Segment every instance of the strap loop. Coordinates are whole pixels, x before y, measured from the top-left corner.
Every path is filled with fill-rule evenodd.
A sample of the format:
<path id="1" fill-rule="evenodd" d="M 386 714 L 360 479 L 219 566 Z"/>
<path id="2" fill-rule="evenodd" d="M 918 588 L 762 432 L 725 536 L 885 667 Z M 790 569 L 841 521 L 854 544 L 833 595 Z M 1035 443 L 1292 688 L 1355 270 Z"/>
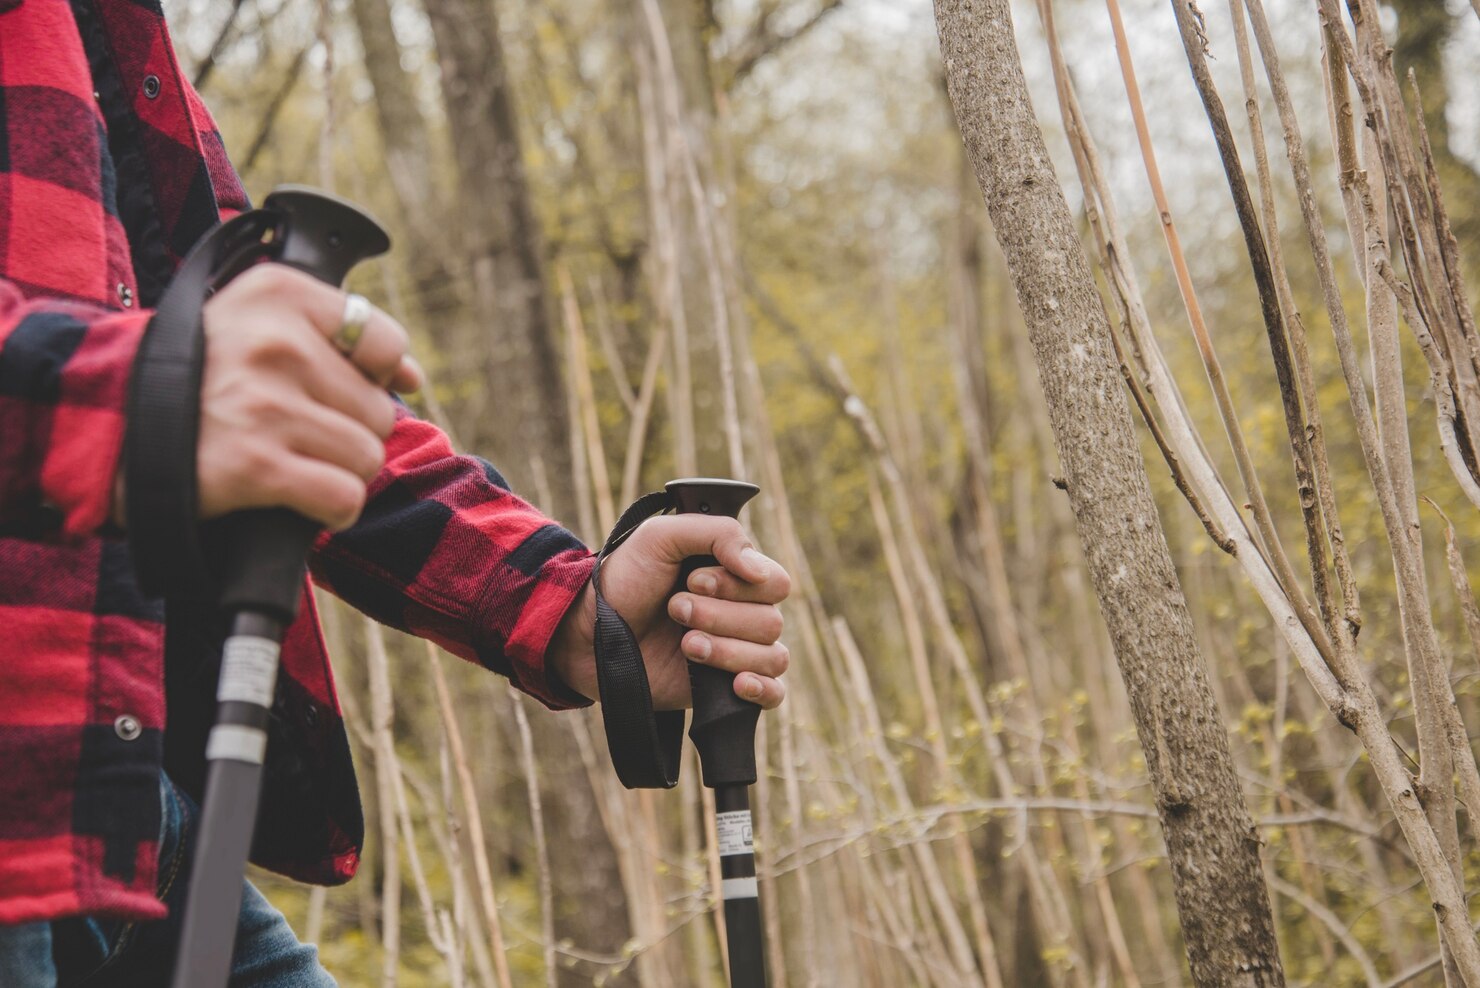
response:
<path id="1" fill-rule="evenodd" d="M 624 512 L 600 552 L 592 578 L 596 599 L 596 619 L 594 637 L 598 686 L 609 752 L 619 779 L 626 788 L 669 789 L 678 783 L 685 714 L 681 711 L 655 711 L 646 670 L 636 638 L 624 619 L 609 605 L 602 592 L 601 575 L 605 560 L 648 518 L 675 509 L 674 499 L 666 490 L 643 495 Z"/>

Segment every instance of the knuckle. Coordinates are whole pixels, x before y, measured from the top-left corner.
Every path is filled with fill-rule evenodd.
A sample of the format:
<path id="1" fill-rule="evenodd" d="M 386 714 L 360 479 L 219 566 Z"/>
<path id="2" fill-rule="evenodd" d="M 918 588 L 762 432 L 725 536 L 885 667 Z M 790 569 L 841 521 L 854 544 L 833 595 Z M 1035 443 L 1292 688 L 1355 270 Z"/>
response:
<path id="1" fill-rule="evenodd" d="M 772 606 L 772 616 L 773 640 L 779 640 L 784 630 L 785 624 L 785 618 L 783 613 L 780 608 Z"/>
<path id="2" fill-rule="evenodd" d="M 298 273 L 284 265 L 273 263 L 256 264 L 233 280 L 228 287 L 239 286 L 242 294 L 278 295 L 290 291 L 299 279 Z"/>
<path id="3" fill-rule="evenodd" d="M 296 331 L 291 323 L 275 322 L 255 333 L 251 346 L 251 354 L 259 362 L 276 366 L 287 366 L 308 364 L 311 357 L 305 333 Z"/>
<path id="4" fill-rule="evenodd" d="M 264 428 L 279 422 L 290 414 L 289 404 L 283 395 L 271 388 L 253 387 L 243 398 L 242 404 L 243 410 L 250 419 L 254 428 Z"/>
<path id="5" fill-rule="evenodd" d="M 775 651 L 775 671 L 774 675 L 778 676 L 783 674 L 789 669 L 790 663 L 790 650 L 785 644 L 778 642 L 774 645 Z"/>

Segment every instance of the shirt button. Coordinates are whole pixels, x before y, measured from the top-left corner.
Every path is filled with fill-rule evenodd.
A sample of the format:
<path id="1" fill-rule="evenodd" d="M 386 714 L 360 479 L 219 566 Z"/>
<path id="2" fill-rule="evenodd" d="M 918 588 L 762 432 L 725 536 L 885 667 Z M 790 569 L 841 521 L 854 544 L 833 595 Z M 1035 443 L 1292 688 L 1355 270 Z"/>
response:
<path id="1" fill-rule="evenodd" d="M 131 308 L 133 305 L 133 290 L 124 283 L 120 282 L 117 286 L 117 291 L 118 297 L 124 308 Z"/>
<path id="2" fill-rule="evenodd" d="M 150 74 L 145 77 L 143 81 L 143 91 L 146 98 L 152 100 L 158 97 L 161 87 L 160 79 L 157 75 Z"/>
<path id="3" fill-rule="evenodd" d="M 139 720 L 132 715 L 124 714 L 115 719 L 114 728 L 116 735 L 121 739 L 127 742 L 136 740 L 142 734 L 142 727 Z"/>

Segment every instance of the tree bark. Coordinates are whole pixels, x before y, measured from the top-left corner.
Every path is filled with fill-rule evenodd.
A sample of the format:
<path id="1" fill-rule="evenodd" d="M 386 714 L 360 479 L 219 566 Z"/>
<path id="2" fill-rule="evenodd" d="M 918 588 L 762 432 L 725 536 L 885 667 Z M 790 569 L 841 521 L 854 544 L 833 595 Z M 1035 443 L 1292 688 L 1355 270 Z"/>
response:
<path id="1" fill-rule="evenodd" d="M 935 10 L 952 102 L 1027 324 L 1081 544 L 1126 686 L 1156 797 L 1193 979 L 1198 986 L 1283 986 L 1284 980 L 1255 833 L 1234 770 L 1228 739 L 1201 659 L 1184 597 L 1160 523 L 1112 351 L 1109 321 L 1033 113 L 1015 42 L 1008 0 L 935 0 Z"/>
<path id="2" fill-rule="evenodd" d="M 546 291 L 542 237 L 534 212 L 523 162 L 515 100 L 494 5 L 486 0 L 423 0 L 435 41 L 459 182 L 458 210 L 465 223 L 464 246 L 472 271 L 475 328 L 486 337 L 479 356 L 485 375 L 476 393 L 482 398 L 472 409 L 478 424 L 469 441 L 491 450 L 500 467 L 518 487 L 530 490 L 541 475 L 550 478 L 553 503 L 545 506 L 558 518 L 571 519 L 569 428 L 564 385 Z"/>

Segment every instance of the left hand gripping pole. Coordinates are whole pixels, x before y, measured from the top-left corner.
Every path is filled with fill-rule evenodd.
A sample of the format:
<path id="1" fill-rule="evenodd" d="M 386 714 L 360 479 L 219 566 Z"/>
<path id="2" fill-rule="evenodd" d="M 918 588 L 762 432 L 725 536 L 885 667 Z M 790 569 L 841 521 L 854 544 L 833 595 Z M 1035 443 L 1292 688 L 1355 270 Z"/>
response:
<path id="1" fill-rule="evenodd" d="M 207 741 L 207 780 L 173 988 L 224 988 L 228 983 L 245 869 L 256 819 L 282 636 L 296 615 L 303 588 L 306 555 L 320 529 L 316 523 L 285 509 L 240 512 L 209 526 L 210 553 L 197 520 L 196 455 L 205 342 L 200 313 L 207 295 L 251 264 L 266 260 L 289 265 L 337 287 L 356 262 L 386 252 L 390 241 L 380 225 L 354 205 L 310 189 L 284 186 L 269 196 L 262 207 L 217 227 L 192 251 L 162 299 L 140 351 L 131 388 L 125 474 L 129 536 L 142 586 L 151 594 L 198 599 L 214 595 L 232 618 L 217 689 L 217 718 Z"/>

